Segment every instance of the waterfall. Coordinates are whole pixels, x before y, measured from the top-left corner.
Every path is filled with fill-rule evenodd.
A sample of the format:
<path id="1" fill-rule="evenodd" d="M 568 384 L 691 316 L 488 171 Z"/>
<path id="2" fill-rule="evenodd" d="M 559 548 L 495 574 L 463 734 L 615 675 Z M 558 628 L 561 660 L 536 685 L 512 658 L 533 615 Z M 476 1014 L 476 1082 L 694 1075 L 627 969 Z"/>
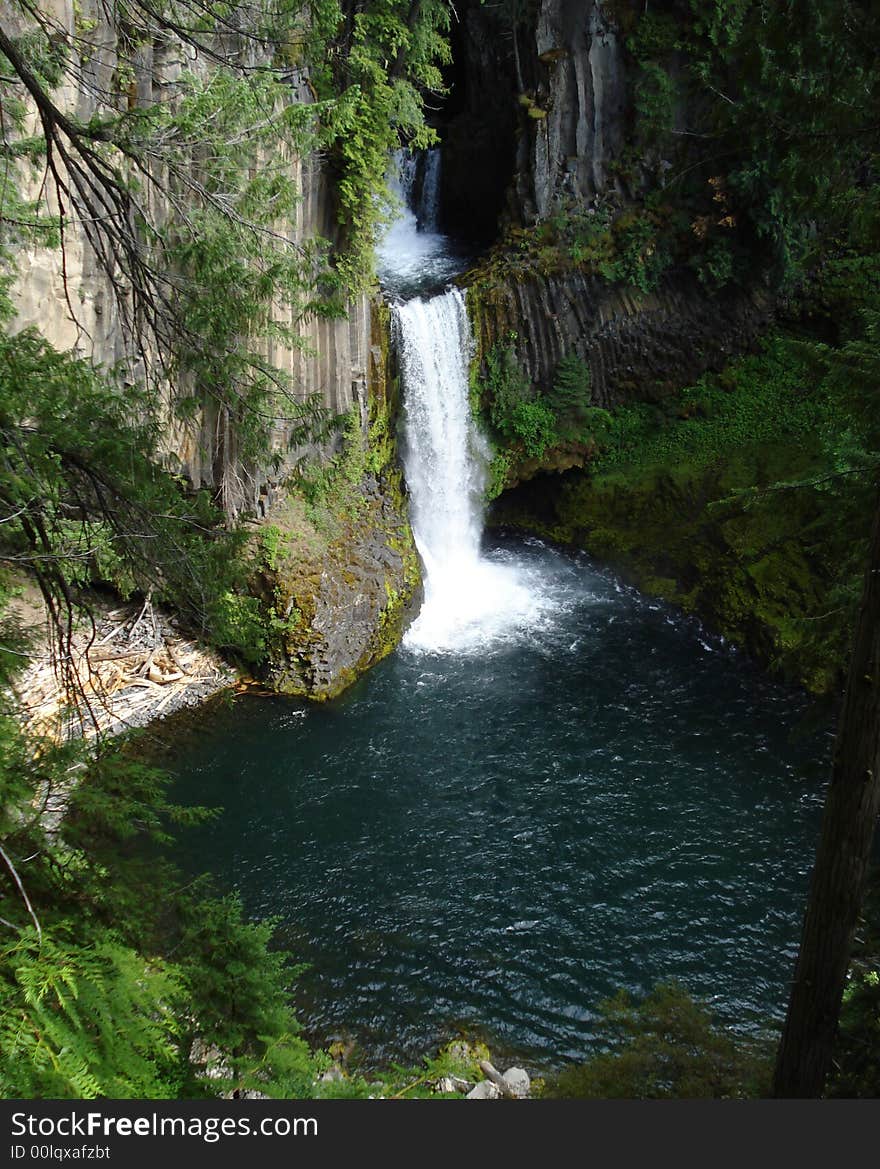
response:
<path id="1" fill-rule="evenodd" d="M 440 149 L 436 147 L 419 153 L 402 150 L 395 152 L 393 168 L 388 180 L 390 189 L 403 203 L 405 220 L 408 215 L 414 215 L 418 232 L 437 233 L 439 229 L 439 203 L 441 156 Z"/>
<path id="2" fill-rule="evenodd" d="M 416 299 L 396 307 L 398 350 L 404 377 L 406 441 L 405 469 L 412 500 L 412 526 L 430 579 L 443 572 L 468 572 L 478 560 L 488 447 L 471 419 L 468 397 L 468 366 L 473 349 L 463 294 L 456 288 L 428 300 Z"/>
<path id="3" fill-rule="evenodd" d="M 425 600 L 419 616 L 405 637 L 406 647 L 441 652 L 484 652 L 489 646 L 532 627 L 549 605 L 543 589 L 517 564 L 484 558 L 480 549 L 489 448 L 470 415 L 468 372 L 473 346 L 463 293 L 454 287 L 430 299 L 416 299 L 394 305 L 395 333 L 402 375 L 405 437 L 404 465 L 410 496 L 413 533 L 425 567 Z"/>
<path id="4" fill-rule="evenodd" d="M 393 156 L 393 164 L 388 180 L 390 190 L 401 200 L 404 210 L 403 214 L 411 213 L 415 202 L 414 196 L 418 170 L 418 155 L 402 149 L 395 152 Z"/>
<path id="5" fill-rule="evenodd" d="M 441 154 L 439 148 L 434 148 L 425 152 L 422 176 L 422 184 L 417 207 L 417 216 L 420 229 L 424 231 L 435 232 L 439 231 L 439 205 Z"/>
<path id="6" fill-rule="evenodd" d="M 397 218 L 390 224 L 377 248 L 378 272 L 382 284 L 386 291 L 408 298 L 443 286 L 463 268 L 467 253 L 461 244 L 456 244 L 438 231 L 439 209 L 440 149 L 433 149 L 418 155 L 403 150 L 396 152 L 388 179 L 389 190 L 399 201 L 401 205 Z"/>
<path id="7" fill-rule="evenodd" d="M 462 255 L 437 228 L 441 153 L 436 149 L 418 157 L 402 151 L 397 154 L 389 185 L 404 205 L 378 250 L 380 279 L 390 298 L 403 387 L 404 467 L 410 496 L 412 529 L 425 569 L 425 598 L 422 610 L 403 641 L 412 650 L 456 653 L 479 652 L 533 628 L 551 606 L 544 587 L 516 560 L 481 555 L 481 542 L 489 446 L 471 416 L 468 377 L 473 345 L 463 291 L 448 287 L 433 297 L 423 295 L 426 288 L 442 287 L 462 267 Z"/>

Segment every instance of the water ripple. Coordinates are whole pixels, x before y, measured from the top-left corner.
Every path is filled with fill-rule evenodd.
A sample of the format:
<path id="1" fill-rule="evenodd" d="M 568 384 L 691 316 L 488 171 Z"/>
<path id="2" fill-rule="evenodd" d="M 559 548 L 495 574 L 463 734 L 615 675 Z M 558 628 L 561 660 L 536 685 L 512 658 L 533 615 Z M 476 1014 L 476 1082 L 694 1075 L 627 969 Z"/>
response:
<path id="1" fill-rule="evenodd" d="M 279 940 L 310 966 L 297 983 L 296 1000 L 308 1034 L 322 1042 L 350 1033 L 378 1057 L 417 1058 L 460 1028 L 479 1031 L 495 1044 L 544 1062 L 584 1053 L 595 1036 L 597 1004 L 621 987 L 645 992 L 659 979 L 677 978 L 713 1003 L 730 1025 L 756 1031 L 782 1013 L 816 836 L 830 738 L 793 739 L 799 699 L 770 684 L 742 658 L 660 604 L 648 603 L 579 556 L 569 557 L 530 539 L 489 549 L 493 560 L 546 588 L 546 619 L 527 635 L 497 644 L 490 655 L 432 655 L 408 650 L 392 656 L 336 702 L 313 708 L 280 700 L 248 699 L 212 716 L 180 757 L 178 799 L 224 805 L 226 814 L 191 834 L 187 864 L 213 868 L 255 914 L 281 919 Z"/>

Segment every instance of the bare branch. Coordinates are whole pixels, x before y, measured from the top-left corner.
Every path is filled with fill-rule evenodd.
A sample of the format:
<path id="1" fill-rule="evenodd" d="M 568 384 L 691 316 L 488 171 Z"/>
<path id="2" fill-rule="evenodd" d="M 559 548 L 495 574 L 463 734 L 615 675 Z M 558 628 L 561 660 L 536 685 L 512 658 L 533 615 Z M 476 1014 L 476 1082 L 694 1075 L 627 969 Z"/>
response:
<path id="1" fill-rule="evenodd" d="M 27 893 L 15 867 L 2 845 L 0 845 L 0 854 L 10 873 L 18 889 L 36 929 L 39 943 L 42 944 L 42 929 Z M 9 924 L 7 921 L 3 924 Z"/>

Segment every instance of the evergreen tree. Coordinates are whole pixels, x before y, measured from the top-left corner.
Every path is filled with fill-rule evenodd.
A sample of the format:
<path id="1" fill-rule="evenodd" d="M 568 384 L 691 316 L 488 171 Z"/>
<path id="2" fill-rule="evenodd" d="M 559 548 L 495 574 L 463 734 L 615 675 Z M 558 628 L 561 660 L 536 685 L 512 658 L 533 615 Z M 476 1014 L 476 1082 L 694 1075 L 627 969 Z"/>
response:
<path id="1" fill-rule="evenodd" d="M 823 1093 L 830 1070 L 855 931 L 864 902 L 872 848 L 880 805 L 880 551 L 880 502 L 878 498 L 860 609 L 857 620 L 832 773 L 823 816 L 821 835 L 814 867 L 796 970 L 775 1072 L 774 1095 L 784 1097 L 818 1097 Z M 878 457 L 878 417 L 876 392 L 880 377 L 880 321 L 876 313 L 868 313 L 865 335 L 834 351 L 824 346 L 817 349 L 832 381 L 845 383 L 850 396 L 861 402 L 866 423 L 866 440 L 873 448 L 874 462 Z"/>

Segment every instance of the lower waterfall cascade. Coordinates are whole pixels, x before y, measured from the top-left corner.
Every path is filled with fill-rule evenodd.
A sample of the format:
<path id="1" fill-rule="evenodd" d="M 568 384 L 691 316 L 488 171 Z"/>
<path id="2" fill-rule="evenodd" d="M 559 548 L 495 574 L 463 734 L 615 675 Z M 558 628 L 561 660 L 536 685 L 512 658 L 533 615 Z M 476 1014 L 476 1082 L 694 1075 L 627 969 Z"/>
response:
<path id="1" fill-rule="evenodd" d="M 387 296 L 409 298 L 429 291 L 434 293 L 461 271 L 468 256 L 468 249 L 440 232 L 438 226 L 440 167 L 440 150 L 428 151 L 428 158 L 421 170 L 421 184 L 416 183 L 416 164 L 408 152 L 400 151 L 395 155 L 388 179 L 389 189 L 398 206 L 398 215 L 388 227 L 377 248 L 377 268 L 380 282 Z"/>
<path id="2" fill-rule="evenodd" d="M 468 368 L 473 350 L 463 292 L 453 287 L 429 300 L 416 299 L 393 306 L 398 352 L 402 372 L 405 440 L 405 471 L 410 493 L 413 531 L 425 568 L 425 599 L 421 612 L 404 639 L 407 648 L 477 652 L 494 638 L 509 636 L 539 619 L 551 603 L 532 582 L 521 580 L 514 565 L 497 563 L 481 554 L 486 467 L 490 456 L 488 444 L 472 419 L 468 391 Z"/>

